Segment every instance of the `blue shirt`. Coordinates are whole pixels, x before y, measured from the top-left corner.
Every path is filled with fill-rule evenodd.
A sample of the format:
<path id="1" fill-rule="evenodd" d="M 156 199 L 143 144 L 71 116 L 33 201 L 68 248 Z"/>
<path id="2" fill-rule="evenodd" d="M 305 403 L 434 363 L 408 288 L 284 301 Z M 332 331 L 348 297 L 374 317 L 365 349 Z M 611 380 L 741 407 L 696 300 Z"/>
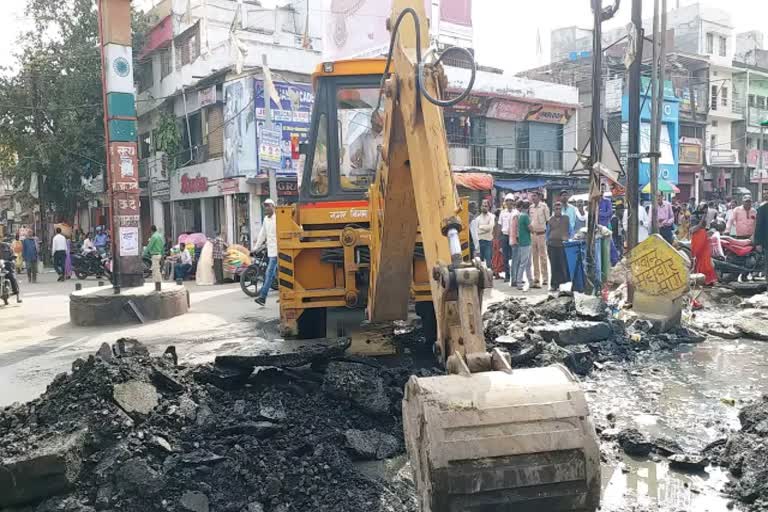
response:
<path id="1" fill-rule="evenodd" d="M 26 261 L 34 261 L 38 259 L 38 252 L 36 243 L 33 238 L 25 238 L 22 242 L 22 258 Z"/>
<path id="2" fill-rule="evenodd" d="M 568 217 L 570 226 L 570 232 L 572 233 L 576 231 L 576 225 L 577 221 L 576 208 L 571 205 L 563 205 L 562 214 Z"/>
<path id="3" fill-rule="evenodd" d="M 611 221 L 613 214 L 613 209 L 611 200 L 606 198 L 600 199 L 599 208 L 598 221 L 601 226 L 610 227 Z"/>
<path id="4" fill-rule="evenodd" d="M 94 240 L 94 245 L 97 247 L 105 247 L 107 243 L 107 235 L 104 233 L 99 233 L 95 235 Z"/>

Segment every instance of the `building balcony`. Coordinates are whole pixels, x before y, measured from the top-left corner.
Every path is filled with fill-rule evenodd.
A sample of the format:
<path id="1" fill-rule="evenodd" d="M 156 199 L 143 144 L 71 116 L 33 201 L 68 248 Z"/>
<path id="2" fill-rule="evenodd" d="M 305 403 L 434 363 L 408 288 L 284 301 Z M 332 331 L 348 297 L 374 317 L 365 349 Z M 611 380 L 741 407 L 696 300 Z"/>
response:
<path id="1" fill-rule="evenodd" d="M 768 109 L 766 109 L 755 107 L 749 107 L 749 127 L 755 127 L 759 130 L 761 122 L 768 121 Z"/>
<path id="2" fill-rule="evenodd" d="M 733 121 L 743 120 L 744 119 L 742 114 L 733 110 L 730 106 L 724 106 L 718 105 L 716 109 L 710 108 L 708 112 L 709 118 L 726 120 Z"/>
<path id="3" fill-rule="evenodd" d="M 566 166 L 575 156 L 567 152 L 552 150 L 528 149 L 513 148 L 506 146 L 454 144 L 449 144 L 449 160 L 453 168 L 457 170 L 477 169 L 482 170 L 516 172 L 522 174 L 532 174 L 557 176 L 564 175 Z"/>

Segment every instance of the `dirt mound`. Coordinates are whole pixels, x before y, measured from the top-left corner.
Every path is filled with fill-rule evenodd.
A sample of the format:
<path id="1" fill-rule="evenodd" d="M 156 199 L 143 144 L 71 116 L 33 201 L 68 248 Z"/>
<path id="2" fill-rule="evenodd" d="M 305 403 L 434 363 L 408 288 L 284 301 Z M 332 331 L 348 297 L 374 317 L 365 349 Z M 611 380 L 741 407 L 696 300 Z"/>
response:
<path id="1" fill-rule="evenodd" d="M 404 366 L 389 368 L 364 360 L 327 362 L 299 368 L 259 367 L 244 379 L 222 380 L 213 365 L 187 368 L 175 366 L 173 356 L 149 357 L 143 350 L 112 357 L 117 349 L 102 351 L 100 356 L 74 362 L 72 374 L 58 376 L 38 400 L 0 410 L 0 492 L 0 510 L 14 506 L 26 511 L 229 511 L 417 511 L 412 484 L 404 477 L 391 482 L 365 476 L 353 464 L 353 460 L 378 458 L 404 452 L 399 402 L 406 379 L 417 370 Z M 376 390 L 374 395 L 362 395 L 360 390 Z M 220 387 L 209 382 L 228 384 Z"/>
<path id="2" fill-rule="evenodd" d="M 726 487 L 727 492 L 744 502 L 750 504 L 750 510 L 763 512 L 768 510 L 768 396 L 763 396 L 761 400 L 745 407 L 740 411 L 739 416 L 742 426 L 741 430 L 730 435 L 726 441 L 713 443 L 705 451 L 714 460 L 727 468 L 738 479 Z"/>

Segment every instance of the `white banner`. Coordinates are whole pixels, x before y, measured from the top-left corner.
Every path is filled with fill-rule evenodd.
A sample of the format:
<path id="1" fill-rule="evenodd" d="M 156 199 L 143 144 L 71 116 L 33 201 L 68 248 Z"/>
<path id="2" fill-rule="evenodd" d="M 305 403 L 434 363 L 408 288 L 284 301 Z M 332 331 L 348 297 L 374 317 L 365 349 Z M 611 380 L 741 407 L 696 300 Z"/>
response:
<path id="1" fill-rule="evenodd" d="M 386 29 L 386 20 L 390 16 L 392 8 L 392 0 L 323 0 L 323 53 L 322 57 L 324 61 L 334 61 L 359 57 L 368 57 L 386 55 L 390 41 L 390 34 Z M 424 0 L 426 18 L 431 18 L 431 0 Z M 412 27 L 413 20 L 407 19 L 402 22 Z M 423 41 L 429 41 L 429 34 L 422 34 Z"/>
<path id="2" fill-rule="evenodd" d="M 138 227 L 123 227 L 125 226 L 119 228 L 120 235 L 119 242 L 119 252 L 120 256 L 139 256 L 139 231 Z"/>
<path id="3" fill-rule="evenodd" d="M 107 44 L 105 48 L 106 86 L 108 93 L 114 92 L 134 94 L 132 50 L 131 46 L 126 46 L 114 44 Z"/>

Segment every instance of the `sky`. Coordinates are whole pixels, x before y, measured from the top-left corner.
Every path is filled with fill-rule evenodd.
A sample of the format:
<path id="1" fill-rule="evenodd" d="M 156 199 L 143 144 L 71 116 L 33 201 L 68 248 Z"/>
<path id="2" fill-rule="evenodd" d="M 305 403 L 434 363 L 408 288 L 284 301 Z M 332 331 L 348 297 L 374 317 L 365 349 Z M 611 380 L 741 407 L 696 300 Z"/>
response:
<path id="1" fill-rule="evenodd" d="M 476 52 L 479 63 L 515 72 L 546 64 L 549 60 L 549 34 L 552 29 L 575 25 L 586 28 L 591 26 L 590 0 L 473 0 L 473 19 Z M 763 29 L 768 34 L 768 0 L 729 0 L 725 2 L 714 0 L 702 0 L 702 4 L 714 6 L 726 4 L 732 15 L 732 20 L 737 32 L 758 29 Z M 16 35 L 28 23 L 24 17 L 25 0 L 2 0 L 3 7 L 7 9 L 6 14 L 0 18 L 0 65 L 12 64 L 12 52 Z M 632 0 L 623 0 L 617 16 L 603 25 L 608 29 L 627 24 L 630 18 Z M 651 17 L 653 9 L 653 0 L 643 0 L 643 18 Z M 669 8 L 691 4 L 695 0 L 668 0 Z M 537 31 L 541 37 L 542 53 L 537 55 Z M 138 4 L 150 4 L 152 0 L 133 0 Z M 277 0 L 263 0 L 263 4 L 272 5 Z M 605 6 L 613 0 L 603 0 Z"/>

